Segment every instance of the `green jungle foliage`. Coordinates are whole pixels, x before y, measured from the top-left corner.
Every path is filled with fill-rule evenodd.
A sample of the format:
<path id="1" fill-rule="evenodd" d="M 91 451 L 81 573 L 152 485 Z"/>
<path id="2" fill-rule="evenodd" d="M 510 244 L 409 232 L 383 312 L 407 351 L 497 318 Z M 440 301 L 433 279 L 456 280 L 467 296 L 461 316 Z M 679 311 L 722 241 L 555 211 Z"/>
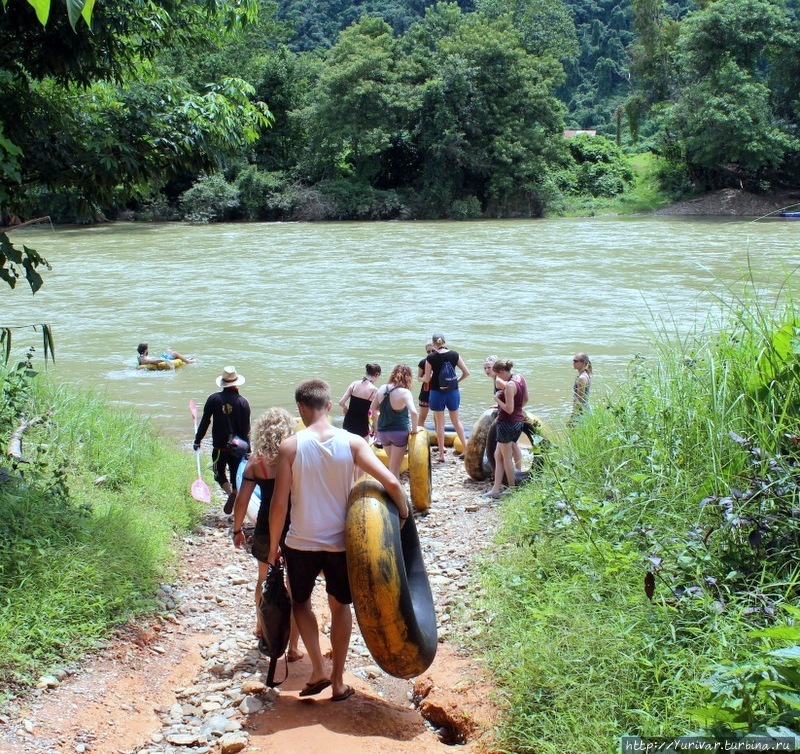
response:
<path id="1" fill-rule="evenodd" d="M 649 355 L 632 362 L 629 379 L 612 398 L 594 405 L 550 452 L 539 475 L 505 506 L 500 547 L 483 572 L 486 626 L 481 638 L 490 664 L 501 676 L 508 711 L 501 732 L 501 749 L 516 752 L 618 752 L 620 735 L 673 737 L 690 733 L 733 738 L 751 733 L 797 736 L 800 725 L 800 609 L 800 380 L 800 328 L 794 307 L 771 313 L 754 298 L 731 314 L 724 330 L 681 339 L 663 332 Z"/>
<path id="2" fill-rule="evenodd" d="M 415 22 L 424 17 L 427 8 L 436 4 L 435 0 L 278 0 L 279 11 L 277 16 L 287 22 L 293 30 L 291 47 L 295 51 L 310 51 L 320 47 L 331 47 L 336 42 L 340 32 L 364 16 L 383 18 L 391 27 L 395 33 L 403 33 Z M 474 6 L 472 0 L 459 0 L 458 4 L 463 10 L 470 11 Z"/>
<path id="3" fill-rule="evenodd" d="M 108 635 L 111 629 L 133 616 L 155 610 L 155 589 L 169 574 L 174 536 L 186 531 L 198 520 L 199 510 L 187 491 L 193 468 L 190 457 L 158 439 L 140 417 L 111 410 L 97 395 L 75 394 L 35 376 L 32 349 L 21 363 L 0 369 L 0 440 L 5 448 L 25 417 L 27 427 L 21 437 L 20 458 L 6 458 L 0 472 L 0 585 L 0 688 L 4 697 L 30 685 L 44 672 L 62 666 Z M 177 478 L 187 479 L 186 494 L 175 495 L 175 487 Z"/>
<path id="4" fill-rule="evenodd" d="M 234 219 L 331 219 L 536 216 L 560 209 L 564 195 L 587 183 L 586 200 L 601 198 L 611 190 L 590 177 L 564 183 L 565 176 L 589 170 L 562 139 L 563 127 L 586 129 L 615 140 L 628 156 L 649 150 L 658 156 L 663 199 L 725 186 L 764 192 L 795 186 L 800 178 L 800 27 L 797 0 L 502 0 L 435 2 L 428 0 L 248 0 L 242 3 L 189 0 L 155 0 L 147 15 L 118 0 L 93 5 L 91 28 L 67 14 L 81 4 L 54 2 L 45 26 L 25 0 L 10 0 L 0 19 L 0 220 L 48 215 L 55 221 L 92 221 L 124 212 L 138 216 L 214 221 Z M 198 209 L 205 195 L 215 203 Z"/>

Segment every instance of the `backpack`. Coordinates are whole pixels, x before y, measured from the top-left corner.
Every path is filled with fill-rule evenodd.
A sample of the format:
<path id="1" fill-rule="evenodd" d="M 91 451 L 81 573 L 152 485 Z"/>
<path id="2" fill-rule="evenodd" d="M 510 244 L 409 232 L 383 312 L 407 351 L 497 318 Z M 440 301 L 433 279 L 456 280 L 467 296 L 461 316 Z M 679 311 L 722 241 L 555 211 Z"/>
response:
<path id="1" fill-rule="evenodd" d="M 458 387 L 458 379 L 452 363 L 446 360 L 442 365 L 439 374 L 439 385 L 438 389 L 441 391 L 449 391 Z"/>
<path id="2" fill-rule="evenodd" d="M 263 634 L 258 643 L 259 650 L 270 658 L 266 684 L 271 687 L 275 687 L 274 678 L 275 668 L 277 661 L 285 652 L 289 642 L 290 631 L 291 601 L 285 585 L 283 565 L 279 562 L 269 567 L 267 575 L 263 582 L 261 598 L 259 606 Z"/>

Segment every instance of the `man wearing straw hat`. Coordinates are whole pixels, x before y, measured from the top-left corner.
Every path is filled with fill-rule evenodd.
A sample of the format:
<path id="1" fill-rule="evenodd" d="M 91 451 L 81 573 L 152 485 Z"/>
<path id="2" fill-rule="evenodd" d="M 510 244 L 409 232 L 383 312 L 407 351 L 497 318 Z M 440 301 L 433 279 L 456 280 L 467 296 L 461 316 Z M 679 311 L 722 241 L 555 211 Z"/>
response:
<path id="1" fill-rule="evenodd" d="M 237 373 L 235 366 L 225 366 L 221 375 L 216 378 L 216 384 L 223 389 L 210 395 L 204 405 L 202 418 L 197 428 L 193 446 L 197 451 L 213 419 L 212 432 L 212 466 L 215 480 L 228 496 L 223 511 L 229 515 L 232 511 L 236 493 L 236 472 L 241 459 L 249 446 L 250 420 L 250 407 L 248 402 L 239 392 L 239 386 L 245 384 L 245 377 Z"/>

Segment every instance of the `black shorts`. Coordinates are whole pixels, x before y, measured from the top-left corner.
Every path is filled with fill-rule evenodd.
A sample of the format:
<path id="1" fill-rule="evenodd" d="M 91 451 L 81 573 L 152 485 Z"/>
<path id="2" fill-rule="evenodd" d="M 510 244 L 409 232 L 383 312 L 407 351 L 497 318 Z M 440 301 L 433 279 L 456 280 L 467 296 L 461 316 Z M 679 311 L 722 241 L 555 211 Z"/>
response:
<path id="1" fill-rule="evenodd" d="M 525 425 L 525 422 L 516 422 L 498 421 L 496 434 L 498 444 L 503 444 L 516 442 L 519 438 Z"/>
<path id="2" fill-rule="evenodd" d="M 212 468 L 215 480 L 221 488 L 229 481 L 234 489 L 236 489 L 236 476 L 241 459 L 232 455 L 225 449 L 221 449 L 215 448 L 212 453 Z"/>
<path id="3" fill-rule="evenodd" d="M 283 550 L 286 562 L 292 599 L 299 604 L 310 600 L 317 576 L 322 572 L 325 577 L 327 593 L 343 604 L 352 604 L 345 552 L 309 551 L 295 550 L 287 546 Z"/>

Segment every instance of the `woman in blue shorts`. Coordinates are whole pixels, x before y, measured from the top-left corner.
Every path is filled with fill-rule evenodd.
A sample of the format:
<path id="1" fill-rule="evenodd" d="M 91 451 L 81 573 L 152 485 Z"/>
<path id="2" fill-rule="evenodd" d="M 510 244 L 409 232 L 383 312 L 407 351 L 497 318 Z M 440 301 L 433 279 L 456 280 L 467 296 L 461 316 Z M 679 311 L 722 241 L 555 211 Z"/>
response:
<path id="1" fill-rule="evenodd" d="M 447 408 L 450 420 L 464 448 L 467 444 L 464 429 L 459 418 L 460 398 L 460 390 L 458 386 L 470 373 L 459 354 L 446 346 L 444 335 L 436 332 L 432 338 L 434 349 L 426 358 L 424 381 L 430 384 L 429 406 L 434 415 L 438 446 L 438 462 L 445 462 L 445 446 L 444 439 L 445 431 L 444 412 Z M 441 375 L 445 364 L 449 364 L 461 371 L 454 386 L 445 388 Z"/>

